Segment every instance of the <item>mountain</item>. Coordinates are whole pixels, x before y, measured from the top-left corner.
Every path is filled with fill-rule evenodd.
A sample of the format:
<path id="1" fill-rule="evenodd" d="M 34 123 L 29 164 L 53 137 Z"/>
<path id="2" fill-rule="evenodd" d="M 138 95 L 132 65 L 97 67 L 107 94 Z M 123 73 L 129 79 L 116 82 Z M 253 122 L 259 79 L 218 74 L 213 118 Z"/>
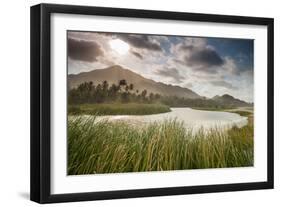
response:
<path id="1" fill-rule="evenodd" d="M 134 90 L 138 90 L 140 92 L 146 89 L 148 93 L 157 93 L 166 96 L 175 96 L 187 98 L 192 99 L 199 99 L 203 98 L 196 93 L 189 89 L 178 86 L 169 85 L 159 82 L 154 81 L 150 79 L 145 78 L 142 76 L 130 70 L 124 68 L 118 65 L 116 65 L 103 69 L 99 69 L 93 70 L 89 72 L 84 72 L 77 74 L 72 74 L 68 75 L 68 87 L 71 88 L 77 87 L 80 83 L 92 81 L 96 85 L 103 82 L 105 79 L 110 85 L 114 83 L 118 84 L 120 80 L 125 79 L 128 84 L 134 84 Z"/>
<path id="2" fill-rule="evenodd" d="M 233 96 L 227 94 L 223 94 L 225 95 L 219 96 L 218 95 L 213 97 L 212 99 L 220 104 L 228 106 L 241 107 L 251 106 L 253 105 L 242 100 L 234 98 Z"/>

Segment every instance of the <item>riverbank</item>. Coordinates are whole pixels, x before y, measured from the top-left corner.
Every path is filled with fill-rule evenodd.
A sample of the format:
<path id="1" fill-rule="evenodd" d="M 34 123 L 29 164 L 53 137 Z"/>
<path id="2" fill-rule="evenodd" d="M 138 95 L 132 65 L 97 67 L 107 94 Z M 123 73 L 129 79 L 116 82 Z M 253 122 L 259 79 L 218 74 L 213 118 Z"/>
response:
<path id="1" fill-rule="evenodd" d="M 202 128 L 204 128 L 204 131 L 207 132 L 213 128 L 224 130 L 228 129 L 234 126 L 241 127 L 245 126 L 248 122 L 246 117 L 242 117 L 236 113 L 233 113 L 221 111 L 214 111 L 196 110 L 189 108 L 170 108 L 170 112 L 156 114 L 138 115 L 109 115 L 97 116 L 96 119 L 98 122 L 103 120 L 111 122 L 123 122 L 133 126 L 142 127 L 146 126 L 155 122 L 161 122 L 164 120 L 176 120 L 183 123 L 183 126 L 187 129 L 192 128 L 193 132 L 195 133 Z M 87 120 L 89 117 L 89 115 L 82 115 L 83 120 Z M 70 116 L 69 118 L 71 119 L 79 117 L 80 116 Z"/>
<path id="2" fill-rule="evenodd" d="M 170 112 L 171 110 L 168 106 L 161 104 L 154 104 L 134 103 L 105 103 L 101 104 L 91 104 L 69 105 L 68 108 L 68 115 L 142 115 L 157 114 L 161 113 Z"/>
<path id="3" fill-rule="evenodd" d="M 246 116 L 248 115 L 253 114 L 253 109 L 255 108 L 251 107 L 244 107 L 228 108 L 216 108 L 200 107 L 190 107 L 193 109 L 197 110 L 214 111 L 221 111 L 228 112 L 237 113 L 242 116 Z"/>

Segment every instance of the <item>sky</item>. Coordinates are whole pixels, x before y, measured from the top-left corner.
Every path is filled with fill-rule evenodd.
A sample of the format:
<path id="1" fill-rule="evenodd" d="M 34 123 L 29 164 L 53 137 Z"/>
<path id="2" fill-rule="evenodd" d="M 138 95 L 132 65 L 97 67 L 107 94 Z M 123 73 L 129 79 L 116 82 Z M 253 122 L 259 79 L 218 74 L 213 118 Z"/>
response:
<path id="1" fill-rule="evenodd" d="M 120 65 L 123 67 L 155 81 L 188 88 L 200 95 L 210 98 L 216 95 L 228 94 L 248 102 L 253 102 L 253 74 L 254 64 L 253 60 L 254 40 L 246 39 L 215 38 L 205 37 L 172 36 L 162 35 L 132 34 L 91 32 L 68 31 L 67 37 L 68 57 L 68 74 L 76 74 L 97 69 L 102 69 L 114 65 Z"/>

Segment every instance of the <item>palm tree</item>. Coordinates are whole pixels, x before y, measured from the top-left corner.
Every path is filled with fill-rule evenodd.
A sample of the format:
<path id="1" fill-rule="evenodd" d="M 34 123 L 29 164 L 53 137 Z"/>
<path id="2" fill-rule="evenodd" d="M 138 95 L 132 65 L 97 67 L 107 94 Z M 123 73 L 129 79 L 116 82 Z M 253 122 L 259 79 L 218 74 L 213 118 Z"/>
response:
<path id="1" fill-rule="evenodd" d="M 131 90 L 131 92 L 134 88 L 134 85 L 131 83 L 129 86 L 129 90 Z"/>
<path id="2" fill-rule="evenodd" d="M 154 98 L 154 94 L 152 92 L 151 94 L 150 92 L 149 97 L 150 102 L 152 102 Z"/>
<path id="3" fill-rule="evenodd" d="M 109 85 L 107 81 L 105 81 L 107 80 L 103 81 L 102 86 L 103 90 L 106 91 L 108 90 Z"/>
<path id="4" fill-rule="evenodd" d="M 127 87 L 127 81 L 124 79 L 123 79 L 119 81 L 119 89 L 121 93 L 122 91 L 122 90 L 126 85 Z"/>
<path id="5" fill-rule="evenodd" d="M 128 94 L 129 88 L 129 86 L 127 85 L 126 85 L 125 90 Z"/>
<path id="6" fill-rule="evenodd" d="M 124 79 L 123 79 L 119 81 L 119 86 L 126 86 L 127 85 L 127 81 Z"/>
<path id="7" fill-rule="evenodd" d="M 145 101 L 147 92 L 147 90 L 143 90 L 141 94 L 142 99 Z"/>
<path id="8" fill-rule="evenodd" d="M 109 90 L 112 94 L 116 94 L 118 92 L 119 88 L 116 84 L 113 83 L 110 88 Z"/>

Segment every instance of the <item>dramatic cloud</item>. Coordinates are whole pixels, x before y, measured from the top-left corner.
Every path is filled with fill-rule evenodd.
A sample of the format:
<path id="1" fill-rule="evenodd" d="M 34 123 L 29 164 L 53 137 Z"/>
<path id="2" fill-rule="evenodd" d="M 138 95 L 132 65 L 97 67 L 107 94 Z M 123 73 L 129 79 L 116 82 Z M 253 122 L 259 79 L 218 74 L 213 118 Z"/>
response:
<path id="1" fill-rule="evenodd" d="M 185 79 L 185 77 L 181 75 L 177 69 L 175 68 L 167 68 L 165 67 L 159 70 L 155 71 L 156 74 L 167 78 L 172 78 L 174 81 L 179 82 L 183 82 Z"/>
<path id="2" fill-rule="evenodd" d="M 140 59 L 143 59 L 143 56 L 139 53 L 135 51 L 131 51 L 131 53 Z"/>
<path id="3" fill-rule="evenodd" d="M 223 65 L 224 64 L 224 60 L 223 59 L 213 48 L 206 46 L 197 47 L 192 45 L 181 45 L 179 49 L 184 55 L 183 60 L 176 60 L 176 61 L 186 65 L 196 70 L 208 72 L 206 73 L 215 73 L 217 72 L 214 67 L 218 67 Z"/>
<path id="4" fill-rule="evenodd" d="M 150 39 L 148 35 L 142 35 L 124 34 L 118 34 L 117 37 L 128 43 L 133 46 L 137 48 L 150 50 L 155 51 L 162 51 L 161 47 L 156 41 L 152 41 L 151 38 Z"/>
<path id="5" fill-rule="evenodd" d="M 212 97 L 216 95 L 229 94 L 237 98 L 248 101 L 253 101 L 253 67 L 254 57 L 253 52 L 254 44 L 253 40 L 245 40 L 226 38 L 190 37 L 176 36 L 135 34 L 94 32 L 81 32 L 70 31 L 68 34 L 68 73 L 72 74 L 105 68 L 114 65 L 119 65 L 141 75 L 146 78 L 159 82 L 190 88 L 201 96 Z M 129 45 L 129 49 L 126 53 L 122 54 L 117 53 L 112 47 L 110 43 L 117 39 L 123 41 Z"/>
<path id="6" fill-rule="evenodd" d="M 208 48 L 206 48 L 202 50 L 195 50 L 192 52 L 190 57 L 186 57 L 186 60 L 191 66 L 196 65 L 201 65 L 204 67 L 206 67 L 219 66 L 223 64 L 223 59 L 219 56 L 215 50 Z M 191 50 L 193 51 L 193 49 Z"/>
<path id="7" fill-rule="evenodd" d="M 84 61 L 88 62 L 92 62 L 97 61 L 97 57 L 99 56 L 103 56 L 103 52 L 101 48 L 97 42 L 91 41 L 79 40 L 71 38 L 68 38 L 68 55 L 71 59 L 76 60 Z"/>
<path id="8" fill-rule="evenodd" d="M 233 90 L 237 90 L 238 88 L 234 86 L 230 83 L 223 80 L 213 80 L 215 81 L 210 81 L 210 85 L 211 84 L 215 86 L 222 87 Z"/>

